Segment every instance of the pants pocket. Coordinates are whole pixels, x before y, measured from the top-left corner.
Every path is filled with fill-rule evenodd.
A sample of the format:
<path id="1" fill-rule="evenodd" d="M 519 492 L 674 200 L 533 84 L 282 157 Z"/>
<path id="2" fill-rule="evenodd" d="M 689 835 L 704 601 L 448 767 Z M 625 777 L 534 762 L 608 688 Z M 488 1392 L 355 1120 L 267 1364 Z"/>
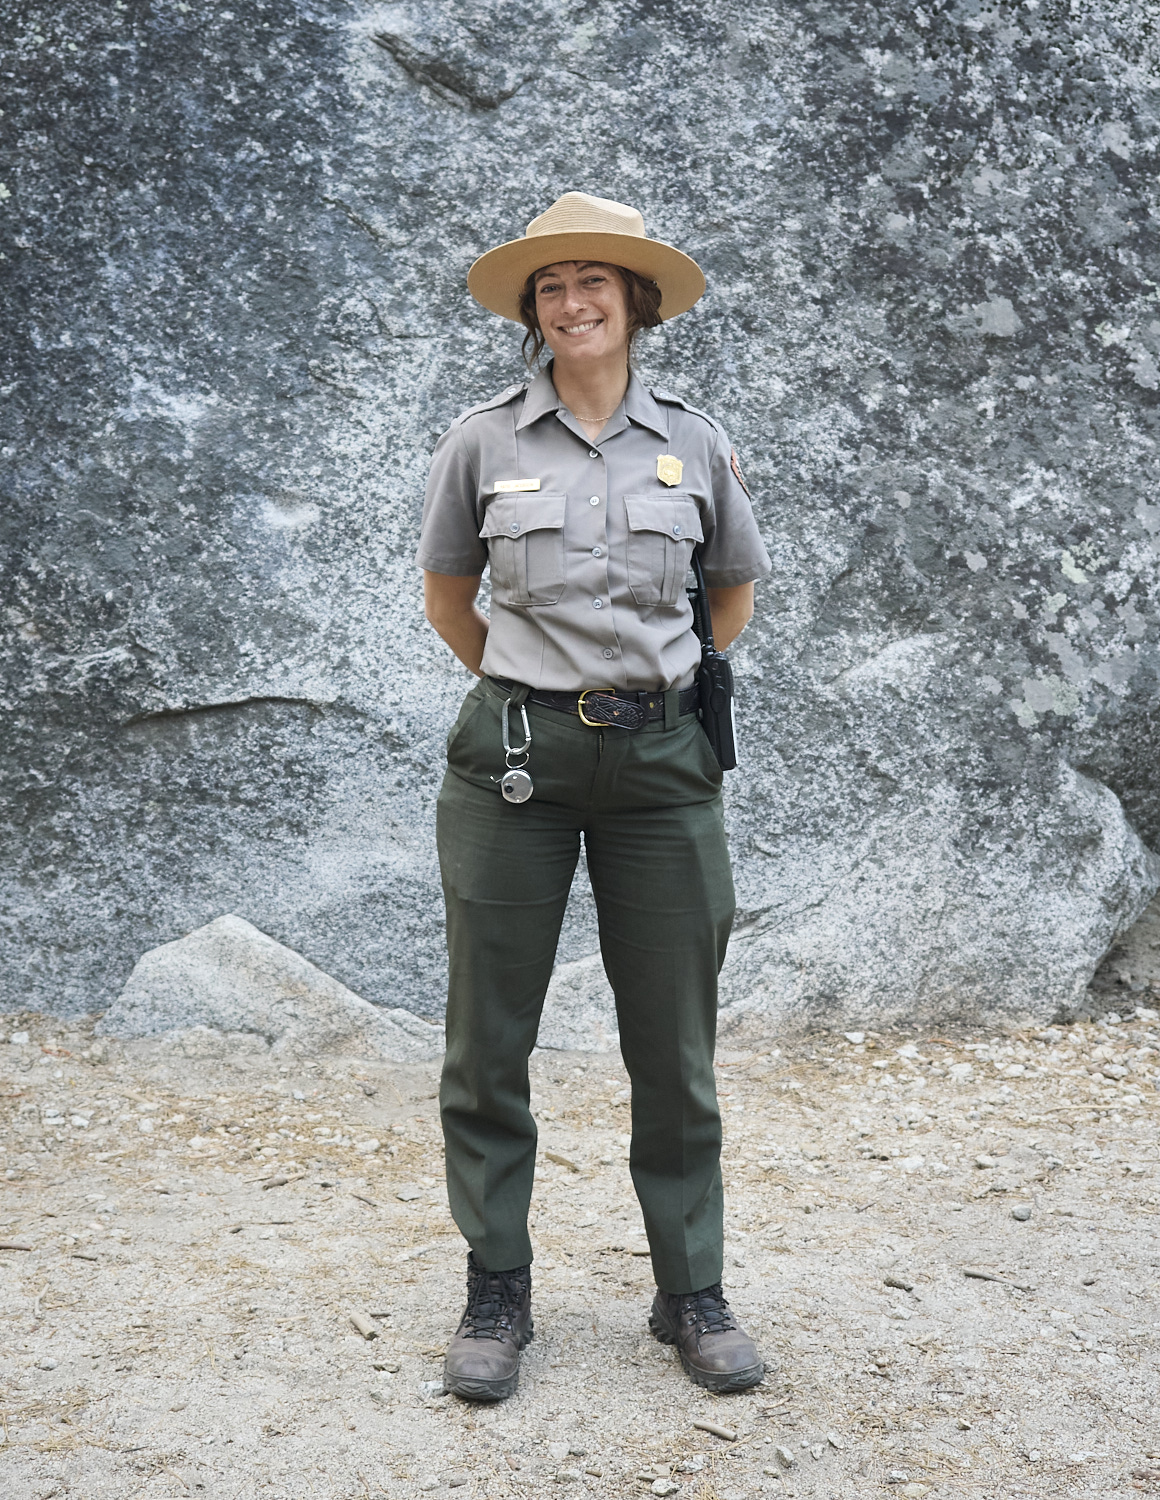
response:
<path id="1" fill-rule="evenodd" d="M 446 747 L 447 759 L 450 764 L 456 747 L 464 736 L 486 700 L 482 681 L 469 690 L 458 715 L 447 736 Z"/>

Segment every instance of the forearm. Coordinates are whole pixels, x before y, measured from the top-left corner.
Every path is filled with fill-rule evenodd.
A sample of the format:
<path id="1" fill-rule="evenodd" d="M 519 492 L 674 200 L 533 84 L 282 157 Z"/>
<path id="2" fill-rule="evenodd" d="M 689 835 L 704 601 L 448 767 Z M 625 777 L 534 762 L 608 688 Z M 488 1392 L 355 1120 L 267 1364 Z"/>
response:
<path id="1" fill-rule="evenodd" d="M 474 603 L 480 578 L 461 578 L 427 572 L 424 576 L 425 610 L 427 620 L 460 661 L 475 675 L 482 676 L 481 664 L 490 622 Z"/>
<path id="2" fill-rule="evenodd" d="M 469 613 L 451 620 L 431 622 L 437 633 L 462 663 L 477 676 L 482 676 L 481 664 L 490 622 L 478 608 L 473 606 Z"/>
<path id="3" fill-rule="evenodd" d="M 706 588 L 715 647 L 723 652 L 735 641 L 752 617 L 754 606 L 754 585 L 752 583 L 726 588 Z"/>

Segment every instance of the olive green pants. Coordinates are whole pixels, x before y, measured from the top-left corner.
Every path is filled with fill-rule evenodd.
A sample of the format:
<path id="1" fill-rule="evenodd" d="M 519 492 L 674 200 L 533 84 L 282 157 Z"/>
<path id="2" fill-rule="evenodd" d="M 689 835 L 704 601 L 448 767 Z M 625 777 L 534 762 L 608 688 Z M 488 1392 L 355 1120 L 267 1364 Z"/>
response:
<path id="1" fill-rule="evenodd" d="M 599 919 L 602 958 L 616 999 L 622 1053 L 632 1085 L 631 1174 L 643 1212 L 657 1285 L 669 1292 L 698 1290 L 720 1279 L 722 1266 L 721 1128 L 713 1073 L 718 979 L 733 918 L 734 896 L 722 818 L 721 773 L 695 715 L 678 718 L 675 691 L 666 695 L 667 718 L 635 731 L 590 728 L 568 714 L 530 704 L 532 800 L 517 806 L 502 799 L 497 779 L 504 767 L 500 716 L 507 693 L 486 678 L 470 691 L 448 741 L 448 770 L 439 796 L 437 822 L 450 965 L 446 1055 L 440 1092 L 450 1210 L 481 1265 L 492 1270 L 512 1269 L 533 1259 L 527 1223 L 538 1133 L 529 1105 L 528 1057 L 533 1049 L 582 836 Z M 511 711 L 513 745 L 523 740 L 519 712 Z"/>

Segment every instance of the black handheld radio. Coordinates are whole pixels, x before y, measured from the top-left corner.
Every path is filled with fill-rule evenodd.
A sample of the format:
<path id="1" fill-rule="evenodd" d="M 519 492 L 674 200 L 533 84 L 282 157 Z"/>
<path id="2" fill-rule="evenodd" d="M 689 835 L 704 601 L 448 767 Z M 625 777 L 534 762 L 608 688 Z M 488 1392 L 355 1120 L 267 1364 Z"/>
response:
<path id="1" fill-rule="evenodd" d="M 699 555 L 694 549 L 692 564 L 696 587 L 688 592 L 693 612 L 694 630 L 701 643 L 702 660 L 696 679 L 699 692 L 699 717 L 716 758 L 723 770 L 732 770 L 737 764 L 733 707 L 733 676 L 730 662 L 725 654 L 717 651 L 714 646 L 708 597 Z"/>

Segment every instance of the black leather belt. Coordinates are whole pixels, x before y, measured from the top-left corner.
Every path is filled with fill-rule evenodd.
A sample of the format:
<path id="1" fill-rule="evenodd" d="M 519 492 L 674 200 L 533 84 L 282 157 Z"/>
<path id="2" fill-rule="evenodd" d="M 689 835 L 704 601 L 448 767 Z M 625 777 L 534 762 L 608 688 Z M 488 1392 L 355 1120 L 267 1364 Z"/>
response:
<path id="1" fill-rule="evenodd" d="M 665 713 L 663 691 L 646 691 L 631 692 L 607 689 L 587 689 L 580 693 L 531 690 L 528 694 L 527 702 L 578 716 L 582 722 L 593 727 L 613 726 L 633 730 L 641 728 L 645 723 L 662 720 Z M 697 711 L 699 697 L 696 685 L 679 691 L 679 713 L 683 716 Z M 493 678 L 497 685 L 510 692 L 516 687 L 515 683 L 505 679 Z"/>

